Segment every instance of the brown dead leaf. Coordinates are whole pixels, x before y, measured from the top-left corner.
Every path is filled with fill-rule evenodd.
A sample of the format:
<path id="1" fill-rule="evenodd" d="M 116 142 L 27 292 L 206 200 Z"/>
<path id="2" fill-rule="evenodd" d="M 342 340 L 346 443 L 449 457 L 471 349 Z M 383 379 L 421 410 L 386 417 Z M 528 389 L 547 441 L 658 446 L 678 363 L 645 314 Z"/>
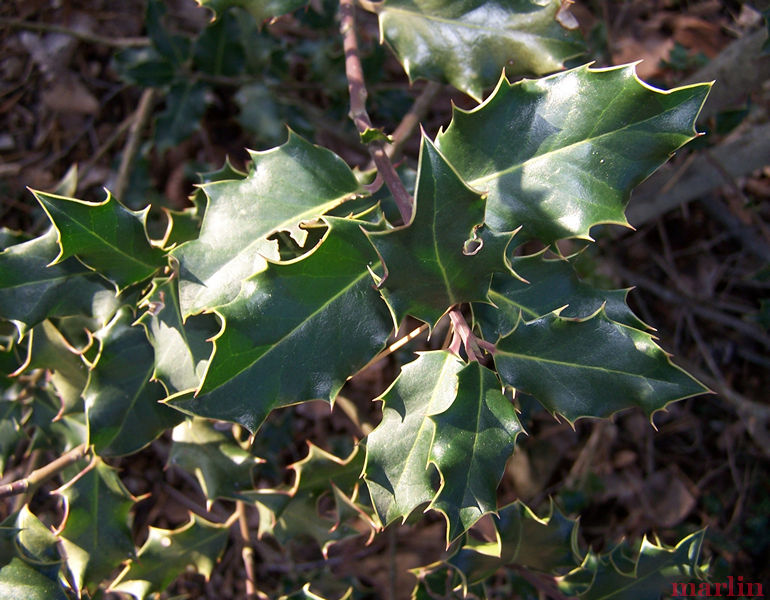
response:
<path id="1" fill-rule="evenodd" d="M 73 113 L 91 115 L 96 114 L 99 110 L 100 106 L 99 102 L 80 81 L 73 77 L 65 77 L 57 81 L 53 86 L 42 93 L 42 99 L 44 104 L 49 108 L 54 111 L 62 113 Z"/>

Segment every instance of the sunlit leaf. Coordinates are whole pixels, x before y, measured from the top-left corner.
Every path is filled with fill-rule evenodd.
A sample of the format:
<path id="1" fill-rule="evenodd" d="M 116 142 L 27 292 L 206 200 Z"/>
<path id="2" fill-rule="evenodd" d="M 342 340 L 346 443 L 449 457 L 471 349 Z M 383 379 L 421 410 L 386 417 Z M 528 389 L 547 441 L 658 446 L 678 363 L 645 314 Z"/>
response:
<path id="1" fill-rule="evenodd" d="M 466 111 L 456 108 L 450 126 L 436 137 L 437 147 L 472 188 L 488 193 L 485 222 L 496 231 L 512 231 L 521 225 L 523 237 L 537 237 L 547 243 L 566 237 L 588 238 L 590 227 L 600 223 L 626 224 L 624 209 L 632 189 L 668 159 L 671 153 L 695 136 L 694 122 L 711 84 L 699 84 L 663 91 L 647 86 L 636 77 L 634 64 L 604 69 L 594 69 L 584 66 L 545 78 L 511 83 L 503 77 L 492 95 L 476 109 Z"/>
<path id="2" fill-rule="evenodd" d="M 565 60 L 581 55 L 584 50 L 580 34 L 561 25 L 556 16 L 563 9 L 560 0 L 515 0 L 505 3 L 488 0 L 464 0 L 460 2 L 438 2 L 427 0 L 386 0 L 378 10 L 382 37 L 393 47 L 410 80 L 421 78 L 448 82 L 480 101 L 484 89 L 495 84 L 504 68 L 512 75 L 542 75 L 562 69 Z"/>

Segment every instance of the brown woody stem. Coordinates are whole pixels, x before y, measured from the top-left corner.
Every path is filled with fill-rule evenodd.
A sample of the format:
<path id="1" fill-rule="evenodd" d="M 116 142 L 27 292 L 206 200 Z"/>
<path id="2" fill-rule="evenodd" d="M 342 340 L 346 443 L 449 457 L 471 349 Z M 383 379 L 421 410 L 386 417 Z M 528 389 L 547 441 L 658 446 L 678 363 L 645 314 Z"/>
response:
<path id="1" fill-rule="evenodd" d="M 340 0 L 340 30 L 343 37 L 343 45 L 345 53 L 345 64 L 350 100 L 350 116 L 360 134 L 372 128 L 372 124 L 366 109 L 367 92 L 364 79 L 355 29 L 355 9 L 354 0 Z M 405 224 L 410 223 L 412 212 L 412 199 L 399 177 L 385 149 L 385 142 L 381 140 L 375 140 L 367 144 L 368 151 L 378 171 L 393 197 L 399 210 L 402 219 Z"/>
<path id="2" fill-rule="evenodd" d="M 8 497 L 24 493 L 28 491 L 33 490 L 42 483 L 55 475 L 84 456 L 87 448 L 86 444 L 81 444 L 48 464 L 40 468 L 35 470 L 26 477 L 0 486 L 0 498 Z"/>

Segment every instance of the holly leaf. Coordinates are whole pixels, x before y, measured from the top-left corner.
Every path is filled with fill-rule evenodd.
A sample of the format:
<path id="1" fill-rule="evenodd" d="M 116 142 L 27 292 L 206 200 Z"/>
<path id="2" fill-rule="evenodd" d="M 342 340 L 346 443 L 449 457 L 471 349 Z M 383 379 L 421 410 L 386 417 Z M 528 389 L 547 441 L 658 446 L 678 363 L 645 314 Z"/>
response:
<path id="1" fill-rule="evenodd" d="M 81 474 L 57 491 L 66 501 L 66 520 L 60 533 L 68 567 L 79 590 L 86 588 L 92 593 L 118 566 L 134 555 L 134 546 L 129 525 L 129 512 L 136 501 L 124 487 L 115 470 L 104 463 L 97 457 Z"/>
<path id="2" fill-rule="evenodd" d="M 174 82 L 165 97 L 166 101 L 166 107 L 158 116 L 155 127 L 155 141 L 158 151 L 162 152 L 178 145 L 192 134 L 199 128 L 201 119 L 205 113 L 207 103 L 206 94 L 208 87 L 205 83 L 191 79 Z"/>
<path id="3" fill-rule="evenodd" d="M 603 69 L 591 69 L 587 65 L 542 79 L 510 83 L 503 77 L 490 97 L 478 107 L 470 111 L 454 108 L 452 121 L 447 130 L 438 134 L 436 142 L 439 149 L 471 187 L 488 193 L 485 221 L 493 230 L 511 231 L 522 225 L 525 238 L 537 238 L 548 244 L 562 238 L 575 237 L 590 239 L 589 228 L 600 223 L 627 224 L 624 212 L 631 190 L 669 158 L 670 154 L 695 137 L 694 122 L 710 88 L 710 84 L 696 84 L 662 92 L 639 81 L 633 64 Z"/>
<path id="4" fill-rule="evenodd" d="M 180 310 L 177 282 L 175 278 L 153 279 L 151 290 L 139 304 L 148 310 L 135 322 L 144 326 L 147 337 L 154 348 L 154 368 L 151 379 L 158 379 L 162 383 L 169 395 L 198 388 L 214 347 L 209 340 L 220 330 L 214 315 L 196 315 L 184 321 Z"/>
<path id="5" fill-rule="evenodd" d="M 171 252 L 178 261 L 180 272 L 180 298 L 183 316 L 228 303 L 238 295 L 243 280 L 267 267 L 266 257 L 278 260 L 276 243 L 267 239 L 275 231 L 288 230 L 302 243 L 305 233 L 298 226 L 300 222 L 314 219 L 354 196 L 359 190 L 359 184 L 349 167 L 331 151 L 312 145 L 291 131 L 288 141 L 281 146 L 262 152 L 250 152 L 253 163 L 249 175 L 243 180 L 216 181 L 202 186 L 208 198 L 208 205 L 198 239 L 183 244 Z"/>
<path id="6" fill-rule="evenodd" d="M 576 562 L 575 530 L 577 522 L 567 518 L 551 503 L 549 514 L 543 518 L 539 517 L 528 507 L 519 500 L 500 509 L 497 515 L 493 517 L 495 529 L 495 541 L 490 543 L 468 538 L 468 543 L 446 562 L 462 574 L 467 584 L 475 584 L 495 573 L 500 567 L 513 564 L 529 569 L 551 572 L 558 568 L 575 566 Z"/>
<path id="7" fill-rule="evenodd" d="M 110 587 L 110 591 L 124 592 L 133 596 L 138 600 L 143 600 L 151 594 L 164 591 L 188 566 L 194 565 L 199 573 L 208 579 L 226 544 L 229 536 L 229 525 L 211 523 L 193 514 L 190 521 L 179 529 L 169 530 L 150 527 L 147 540 L 138 553 L 136 558 L 129 563 Z"/>
<path id="8" fill-rule="evenodd" d="M 162 385 L 151 380 L 155 365 L 153 349 L 141 327 L 131 327 L 132 313 L 124 306 L 108 325 L 94 334 L 101 347 L 95 365 L 90 372 L 89 379 L 84 395 L 90 442 L 99 456 L 118 456 L 134 453 L 152 441 L 168 428 L 177 425 L 185 417 L 179 412 L 158 402 L 166 396 Z"/>
<path id="9" fill-rule="evenodd" d="M 456 397 L 448 409 L 429 418 L 435 423 L 435 432 L 428 459 L 436 466 L 441 476 L 441 487 L 429 507 L 441 511 L 447 520 L 447 545 L 468 529 L 485 514 L 497 511 L 497 488 L 504 471 L 506 463 L 513 451 L 516 438 L 522 429 L 510 400 L 500 392 L 501 385 L 494 373 L 474 361 L 457 373 L 458 388 Z"/>
<path id="10" fill-rule="evenodd" d="M 8 564 L 0 568 L 0 597 L 9 600 L 69 600 L 57 580 L 48 577 L 20 558 L 14 557 Z"/>
<path id="11" fill-rule="evenodd" d="M 564 318 L 555 312 L 527 323 L 521 321 L 512 333 L 498 341 L 494 358 L 499 376 L 504 383 L 533 396 L 550 411 L 562 415 L 571 423 L 582 417 L 606 417 L 622 409 L 638 405 L 648 416 L 673 401 L 709 391 L 693 378 L 670 362 L 668 355 L 655 344 L 651 335 L 611 320 L 603 308 L 590 318 L 578 321 Z"/>
<path id="12" fill-rule="evenodd" d="M 118 289 L 122 289 L 134 283 L 144 280 L 165 264 L 164 251 L 151 245 L 146 232 L 146 219 L 149 207 L 139 212 L 128 210 L 109 194 L 102 203 L 91 203 L 38 191 L 32 191 L 49 217 L 57 232 L 60 251 L 52 264 L 57 264 L 72 256 L 77 256 L 83 263 L 116 284 Z"/>
<path id="13" fill-rule="evenodd" d="M 0 477 L 4 472 L 7 459 L 13 454 L 19 442 L 27 436 L 21 427 L 24 421 L 24 404 L 14 399 L 10 401 L 0 397 Z"/>
<path id="14" fill-rule="evenodd" d="M 409 224 L 389 231 L 368 233 L 384 264 L 385 274 L 379 286 L 393 313 L 395 322 L 399 323 L 408 313 L 432 325 L 436 323 L 453 304 L 486 300 L 493 272 L 511 272 L 504 253 L 513 234 L 494 234 L 484 226 L 484 197 L 466 186 L 455 171 L 427 137 L 423 136 L 419 162 L 414 211 Z"/>
<path id="15" fill-rule="evenodd" d="M 324 451 L 309 442 L 307 457 L 289 466 L 295 473 L 293 486 L 289 489 L 261 490 L 244 494 L 252 501 L 256 503 L 260 514 L 259 535 L 270 534 L 283 546 L 294 539 L 311 538 L 317 542 L 326 557 L 329 547 L 335 542 L 361 533 L 346 522 L 351 518 L 359 520 L 373 531 L 375 526 L 371 518 L 356 501 L 359 495 L 359 478 L 364 462 L 364 455 L 357 447 L 344 459 Z M 331 498 L 333 508 L 327 513 L 321 514 L 320 500 L 327 496 Z"/>
<path id="16" fill-rule="evenodd" d="M 167 464 L 177 466 L 195 475 L 206 498 L 211 501 L 217 498 L 243 499 L 242 492 L 253 488 L 252 474 L 253 466 L 263 461 L 237 445 L 231 438 L 213 428 L 211 423 L 202 419 L 185 420 L 172 431 L 172 443 Z"/>
<path id="17" fill-rule="evenodd" d="M 364 476 L 377 513 L 383 524 L 387 525 L 400 517 L 404 521 L 417 506 L 431 501 L 436 496 L 433 470 L 429 465 L 436 425 L 431 417 L 447 410 L 454 400 L 458 389 L 458 374 L 465 364 L 453 354 L 445 351 L 419 353 L 418 359 L 404 366 L 395 382 L 378 398 L 384 402 L 382 422 L 367 436 L 367 449 Z"/>
<path id="18" fill-rule="evenodd" d="M 246 281 L 238 299 L 216 310 L 223 322 L 222 331 L 214 340 L 215 350 L 196 397 L 180 396 L 169 401 L 186 412 L 215 419 L 234 421 L 254 432 L 273 409 L 319 398 L 333 400 L 347 379 L 383 348 L 392 328 L 386 306 L 372 285 L 369 269 L 377 257 L 361 231 L 362 222 L 328 217 L 329 229 L 324 238 L 312 251 L 300 258 L 284 263 L 276 263 Z M 302 377 L 297 376 L 297 365 L 302 367 Z"/>
<path id="19" fill-rule="evenodd" d="M 557 14 L 565 12 L 559 0 L 517 0 L 503 3 L 486 0 L 466 0 L 462 2 L 431 2 L 427 0 L 386 0 L 379 12 L 381 36 L 394 50 L 411 81 L 420 78 L 447 82 L 479 101 L 485 88 L 493 86 L 505 67 L 513 75 L 535 74 L 541 75 L 562 69 L 566 60 L 583 54 L 584 48 L 581 35 L 575 28 L 567 29 L 557 19 Z"/>
<path id="20" fill-rule="evenodd" d="M 56 259 L 59 249 L 56 230 L 52 228 L 41 236 L 6 248 L 0 255 L 0 317 L 14 322 L 21 336 L 46 318 L 81 314 L 97 316 L 104 322 L 110 318 L 117 306 L 114 290 L 100 277 L 92 274 L 91 270 L 73 257 L 48 266 Z"/>
<path id="21" fill-rule="evenodd" d="M 636 560 L 628 556 L 629 549 L 625 543 L 618 546 L 611 552 L 597 557 L 588 555 L 594 560 L 587 560 L 581 568 L 565 576 L 560 582 L 561 591 L 584 600 L 618 599 L 631 597 L 641 600 L 658 600 L 663 593 L 670 593 L 674 584 L 674 597 L 678 588 L 683 591 L 680 595 L 696 595 L 696 593 L 686 594 L 687 589 L 699 590 L 698 583 L 688 584 L 688 582 L 699 579 L 702 571 L 698 563 L 701 547 L 705 534 L 705 530 L 700 530 L 684 538 L 674 548 L 652 543 L 645 537 L 642 541 Z M 571 584 L 573 579 L 580 581 L 579 571 L 586 569 L 593 571 L 593 579 L 588 589 L 576 594 L 577 588 Z M 712 586 L 705 584 L 709 591 Z M 706 591 L 705 596 L 711 595 Z"/>
<path id="22" fill-rule="evenodd" d="M 33 328 L 28 337 L 27 354 L 25 362 L 15 373 L 18 374 L 29 369 L 46 369 L 50 371 L 50 380 L 60 400 L 61 409 L 60 414 L 64 414 L 78 410 L 82 412 L 81 394 L 85 388 L 88 377 L 88 370 L 78 350 L 72 347 L 62 334 L 50 321 L 46 320 Z"/>
<path id="23" fill-rule="evenodd" d="M 239 7 L 246 10 L 253 16 L 256 21 L 260 23 L 267 19 L 285 14 L 293 11 L 307 4 L 307 0 L 197 0 L 198 4 L 204 7 L 209 8 L 218 16 L 231 7 Z"/>
<path id="24" fill-rule="evenodd" d="M 581 319 L 593 316 L 603 305 L 608 318 L 633 328 L 644 330 L 649 328 L 631 311 L 626 302 L 629 289 L 613 290 L 600 290 L 585 283 L 579 279 L 569 259 L 546 259 L 543 251 L 534 255 L 512 258 L 512 266 L 521 279 L 503 275 L 494 275 L 488 297 L 494 305 L 474 303 L 474 315 L 486 340 L 495 341 L 511 332 L 520 319 L 531 321 L 563 307 L 559 316 L 576 319 Z"/>

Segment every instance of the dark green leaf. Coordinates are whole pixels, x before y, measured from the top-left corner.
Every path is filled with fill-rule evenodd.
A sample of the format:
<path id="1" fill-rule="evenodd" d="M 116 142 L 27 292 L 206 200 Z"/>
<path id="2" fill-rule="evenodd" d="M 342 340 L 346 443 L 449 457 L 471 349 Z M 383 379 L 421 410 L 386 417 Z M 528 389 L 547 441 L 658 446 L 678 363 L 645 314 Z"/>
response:
<path id="1" fill-rule="evenodd" d="M 244 50 L 239 37 L 239 29 L 236 17 L 231 12 L 225 12 L 219 19 L 209 25 L 197 39 L 193 49 L 193 57 L 195 66 L 200 70 L 213 76 L 236 76 L 242 72 L 245 62 Z"/>
<path id="2" fill-rule="evenodd" d="M 262 461 L 239 446 L 229 437 L 213 428 L 211 423 L 202 419 L 185 420 L 174 429 L 172 435 L 173 442 L 169 453 L 168 464 L 177 466 L 195 475 L 207 499 L 213 500 L 217 498 L 242 499 L 242 492 L 253 488 L 251 473 L 255 465 Z"/>
<path id="3" fill-rule="evenodd" d="M 129 525 L 129 512 L 136 501 L 122 484 L 115 470 L 96 458 L 92 464 L 75 479 L 61 488 L 59 492 L 66 500 L 66 521 L 61 532 L 67 565 L 79 589 L 86 588 L 91 592 L 119 566 L 134 555 L 134 546 Z"/>
<path id="4" fill-rule="evenodd" d="M 646 85 L 637 78 L 633 64 L 605 69 L 591 69 L 585 66 L 539 80 L 525 80 L 511 84 L 503 77 L 493 94 L 481 105 L 472 111 L 455 110 L 449 128 L 437 136 L 437 146 L 467 183 L 474 188 L 488 193 L 485 222 L 497 231 L 511 231 L 522 225 L 522 234 L 548 243 L 567 237 L 589 238 L 590 227 L 600 223 L 626 224 L 624 209 L 632 189 L 668 159 L 671 153 L 694 137 L 694 122 L 711 84 L 697 84 L 663 92 Z"/>
<path id="5" fill-rule="evenodd" d="M 207 85 L 201 82 L 190 79 L 173 83 L 166 97 L 166 108 L 157 117 L 155 131 L 155 142 L 159 152 L 163 152 L 168 149 L 177 146 L 199 128 L 201 119 L 205 113 Z"/>
<path id="6" fill-rule="evenodd" d="M 673 401 L 706 392 L 706 388 L 686 373 L 671 363 L 667 355 L 655 344 L 651 335 L 611 320 L 602 309 L 589 319 L 578 321 L 563 318 L 554 313 L 528 323 L 520 322 L 512 333 L 498 342 L 494 361 L 503 383 L 532 395 L 550 411 L 562 415 L 571 423 L 581 417 L 606 417 L 622 409 L 638 405 L 648 416 Z"/>
<path id="7" fill-rule="evenodd" d="M 243 280 L 266 268 L 265 257 L 278 258 L 276 245 L 266 238 L 275 231 L 288 230 L 301 242 L 305 234 L 298 226 L 300 222 L 314 219 L 354 196 L 360 187 L 349 167 L 338 157 L 328 150 L 314 146 L 290 131 L 288 142 L 265 152 L 251 152 L 253 166 L 247 178 L 240 181 L 218 181 L 203 186 L 209 200 L 199 239 L 183 244 L 171 253 L 180 263 L 180 297 L 183 315 L 188 315 L 232 301 L 238 294 Z"/>
<path id="8" fill-rule="evenodd" d="M 217 310 L 223 321 L 223 332 L 214 340 L 215 350 L 196 398 L 173 398 L 172 403 L 186 412 L 207 417 L 238 422 L 253 432 L 259 427 L 272 409 L 318 398 L 333 400 L 349 376 L 365 365 L 383 347 L 391 329 L 387 309 L 373 286 L 368 269 L 376 260 L 376 255 L 361 231 L 361 222 L 328 217 L 330 228 L 322 242 L 308 254 L 294 261 L 269 265 L 268 269 L 248 279 L 237 299 Z M 299 364 L 303 372 L 299 377 L 296 369 Z"/>
<path id="9" fill-rule="evenodd" d="M 367 453 L 364 474 L 375 508 L 383 524 L 387 525 L 400 517 L 404 521 L 417 506 L 431 501 L 436 494 L 434 484 L 433 469 L 429 468 L 430 454 L 437 425 L 430 417 L 441 413 L 449 408 L 457 395 L 458 383 L 457 375 L 465 364 L 454 355 L 445 351 L 420 353 L 418 359 L 404 366 L 398 378 L 380 398 L 384 402 L 382 422 L 367 436 Z"/>
<path id="10" fill-rule="evenodd" d="M 140 304 L 148 310 L 136 321 L 145 327 L 147 337 L 154 348 L 155 358 L 155 367 L 152 377 L 163 384 L 169 395 L 196 389 L 200 384 L 214 347 L 209 340 L 219 331 L 219 326 L 214 315 L 197 315 L 183 321 L 179 305 L 177 282 L 175 278 L 154 280 L 150 291 Z"/>
<path id="11" fill-rule="evenodd" d="M 469 538 L 468 544 L 459 550 L 448 562 L 463 574 L 469 584 L 480 582 L 497 571 L 501 566 L 513 564 L 530 569 L 552 572 L 558 568 L 574 566 L 579 558 L 575 554 L 573 531 L 577 522 L 567 518 L 551 505 L 550 514 L 543 518 L 538 517 L 523 503 L 517 501 L 500 509 L 498 515 L 494 517 L 496 541 L 492 543 L 480 542 Z"/>
<path id="12" fill-rule="evenodd" d="M 482 225 L 484 218 L 484 198 L 468 188 L 427 137 L 423 137 L 419 163 L 414 212 L 409 224 L 391 231 L 370 233 L 369 237 L 384 262 L 385 275 L 380 284 L 381 292 L 393 311 L 395 321 L 400 322 L 409 313 L 433 326 L 453 304 L 486 299 L 493 272 L 511 272 L 505 258 L 505 249 L 512 235 L 494 234 Z"/>
<path id="13" fill-rule="evenodd" d="M 146 87 L 159 87 L 171 84 L 177 73 L 177 69 L 173 63 L 158 52 L 156 48 L 149 46 L 142 48 L 127 48 L 117 53 L 114 59 L 114 66 L 120 77 L 129 83 Z"/>
<path id="14" fill-rule="evenodd" d="M 494 373 L 474 361 L 458 373 L 458 394 L 448 409 L 429 418 L 435 423 L 435 432 L 430 451 L 430 461 L 436 465 L 441 476 L 441 487 L 429 507 L 441 511 L 447 519 L 447 544 L 466 531 L 483 515 L 497 510 L 496 490 L 521 428 L 511 401 L 500 392 L 501 385 Z"/>
<path id="15" fill-rule="evenodd" d="M 190 565 L 194 565 L 199 573 L 208 578 L 225 547 L 229 534 L 229 528 L 227 524 L 218 525 L 205 520 L 193 514 L 190 522 L 178 529 L 169 530 L 150 527 L 148 539 L 139 551 L 136 559 L 132 560 L 111 586 L 111 590 L 128 593 L 138 600 L 143 600 L 151 594 L 162 592 Z"/>
<path id="16" fill-rule="evenodd" d="M 428 0 L 386 0 L 379 10 L 380 27 L 383 37 L 394 49 L 410 79 L 423 78 L 448 82 L 480 101 L 484 89 L 493 86 L 506 66 L 512 75 L 532 74 L 541 75 L 562 69 L 565 60 L 578 56 L 585 51 L 580 33 L 564 28 L 556 18 L 563 5 L 559 0 L 514 0 L 503 3 L 486 0 L 464 0 L 460 2 L 432 2 Z"/>
<path id="17" fill-rule="evenodd" d="M 57 581 L 46 576 L 19 558 L 13 558 L 10 563 L 0 568 L 0 596 L 5 600 L 68 600 L 67 596 Z"/>
<path id="18" fill-rule="evenodd" d="M 94 445 L 95 452 L 103 457 L 130 454 L 137 451 L 152 441 L 165 430 L 178 424 L 184 417 L 181 413 L 158 402 L 166 396 L 161 384 L 151 381 L 155 366 L 153 349 L 148 340 L 142 327 L 130 325 L 133 316 L 125 306 L 108 325 L 94 334 L 101 347 L 96 364 L 91 371 L 84 395 L 89 434 L 89 442 Z"/>
<path id="19" fill-rule="evenodd" d="M 260 23 L 266 19 L 288 13 L 306 4 L 308 0 L 196 0 L 200 5 L 209 8 L 214 11 L 217 16 L 222 15 L 228 8 L 235 7 L 240 7 L 245 9 Z"/>
<path id="20" fill-rule="evenodd" d="M 359 479 L 365 457 L 356 446 L 346 459 L 339 458 L 309 443 L 308 454 L 305 458 L 289 467 L 295 471 L 294 485 L 289 489 L 261 490 L 246 494 L 251 501 L 256 502 L 260 515 L 259 534 L 271 534 L 280 544 L 287 544 L 290 540 L 311 538 L 317 542 L 325 556 L 332 543 L 345 538 L 357 535 L 361 532 L 346 522 L 351 518 L 356 519 L 374 531 L 374 524 L 363 508 L 357 504 Z M 319 502 L 324 495 L 333 498 L 333 509 L 329 515 L 321 515 Z"/>
<path id="21" fill-rule="evenodd" d="M 24 418 L 23 405 L 20 401 L 0 399 L 0 477 L 4 472 L 7 460 L 16 449 L 18 443 L 25 438 L 25 434 L 21 427 Z"/>
<path id="22" fill-rule="evenodd" d="M 58 264 L 68 258 L 75 255 L 88 266 L 115 283 L 121 289 L 148 277 L 165 263 L 163 251 L 150 245 L 145 226 L 148 208 L 138 212 L 128 210 L 109 194 L 102 203 L 90 203 L 70 198 L 34 191 L 36 197 L 43 207 L 57 231 L 60 251 L 54 262 Z"/>
<path id="23" fill-rule="evenodd" d="M 595 558 L 582 567 L 596 570 L 590 587 L 577 596 L 582 600 L 601 600 L 635 598 L 633 600 L 658 600 L 665 594 L 672 593 L 672 584 L 679 583 L 686 592 L 688 588 L 696 590 L 696 593 L 685 595 L 711 596 L 710 592 L 703 593 L 697 582 L 702 572 L 698 562 L 705 529 L 683 538 L 674 548 L 652 543 L 644 538 L 636 560 L 624 555 L 627 550 L 624 543 L 609 553 Z M 575 592 L 571 585 L 571 576 L 567 575 L 561 585 L 562 589 L 571 595 Z M 684 584 L 695 580 L 691 587 Z M 704 584 L 710 591 L 714 587 Z"/>
<path id="24" fill-rule="evenodd" d="M 48 317 L 83 314 L 96 316 L 104 323 L 111 317 L 117 307 L 115 292 L 102 278 L 92 274 L 91 270 L 75 259 L 71 258 L 50 266 L 59 253 L 56 231 L 52 228 L 40 237 L 9 247 L 0 254 L 0 317 L 13 321 L 21 335 Z"/>
<path id="25" fill-rule="evenodd" d="M 562 307 L 560 316 L 579 319 L 590 317 L 604 305 L 608 317 L 617 322 L 642 330 L 647 329 L 646 325 L 636 317 L 626 303 L 628 290 L 599 290 L 581 281 L 569 260 L 546 259 L 543 252 L 537 254 L 512 259 L 512 266 L 521 279 L 503 275 L 494 275 L 488 299 L 496 306 L 480 303 L 474 304 L 474 312 L 485 338 L 493 342 L 509 333 L 521 318 L 526 321 L 536 319 Z"/>
<path id="26" fill-rule="evenodd" d="M 167 11 L 165 3 L 161 0 L 149 0 L 147 4 L 146 20 L 147 33 L 151 40 L 155 49 L 165 58 L 177 67 L 183 64 L 188 58 L 190 51 L 190 42 L 187 38 L 173 34 L 164 27 L 162 20 Z"/>

